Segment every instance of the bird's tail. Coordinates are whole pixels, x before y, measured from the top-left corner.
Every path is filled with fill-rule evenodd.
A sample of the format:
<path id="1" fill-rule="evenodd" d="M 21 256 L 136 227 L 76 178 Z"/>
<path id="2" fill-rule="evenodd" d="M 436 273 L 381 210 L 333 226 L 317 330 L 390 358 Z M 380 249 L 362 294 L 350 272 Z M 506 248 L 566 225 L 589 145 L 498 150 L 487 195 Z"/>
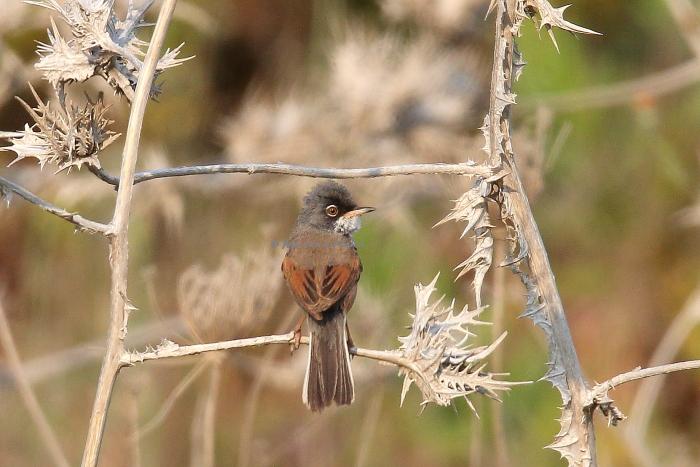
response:
<path id="1" fill-rule="evenodd" d="M 335 306 L 323 313 L 323 320 L 318 321 L 310 317 L 308 321 L 310 330 L 309 357 L 302 395 L 303 401 L 312 411 L 319 411 L 334 403 L 338 405 L 350 405 L 354 399 L 354 383 L 351 371 L 346 331 L 346 316 L 339 307 Z"/>

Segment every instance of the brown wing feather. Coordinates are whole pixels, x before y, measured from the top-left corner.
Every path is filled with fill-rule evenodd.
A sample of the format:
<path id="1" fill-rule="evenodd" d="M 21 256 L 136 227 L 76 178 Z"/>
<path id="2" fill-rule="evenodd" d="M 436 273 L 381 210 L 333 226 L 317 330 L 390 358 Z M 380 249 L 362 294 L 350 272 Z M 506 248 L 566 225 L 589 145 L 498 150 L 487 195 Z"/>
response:
<path id="1" fill-rule="evenodd" d="M 358 255 L 353 255 L 348 263 L 332 265 L 310 269 L 299 267 L 289 253 L 283 261 L 282 266 L 283 273 L 291 292 L 300 306 L 317 320 L 323 319 L 321 314 L 346 295 L 358 281 L 362 268 Z"/>

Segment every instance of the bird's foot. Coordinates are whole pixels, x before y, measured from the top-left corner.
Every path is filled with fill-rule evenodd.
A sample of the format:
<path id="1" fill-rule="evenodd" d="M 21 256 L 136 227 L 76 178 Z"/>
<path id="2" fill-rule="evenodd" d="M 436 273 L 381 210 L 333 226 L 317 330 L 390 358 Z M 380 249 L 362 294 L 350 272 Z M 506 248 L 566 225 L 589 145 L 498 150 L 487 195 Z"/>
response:
<path id="1" fill-rule="evenodd" d="M 301 328 L 294 329 L 294 334 L 292 339 L 290 342 L 290 353 L 293 354 L 300 346 L 302 333 L 301 335 Z"/>

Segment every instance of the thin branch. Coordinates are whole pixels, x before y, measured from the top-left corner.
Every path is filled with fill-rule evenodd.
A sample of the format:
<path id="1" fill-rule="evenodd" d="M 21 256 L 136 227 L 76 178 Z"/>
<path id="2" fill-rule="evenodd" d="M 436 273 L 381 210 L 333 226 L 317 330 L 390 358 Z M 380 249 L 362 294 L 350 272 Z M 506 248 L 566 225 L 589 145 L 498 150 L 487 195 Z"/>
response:
<path id="1" fill-rule="evenodd" d="M 92 364 L 100 359 L 104 353 L 104 339 L 90 341 L 62 350 L 57 350 L 48 354 L 23 362 L 23 371 L 30 384 L 34 385 L 63 374 Z M 129 340 L 132 345 L 144 345 L 166 334 L 172 336 L 178 335 L 185 328 L 179 316 L 162 321 L 152 322 L 130 331 Z M 0 391 L 6 382 L 12 380 L 12 376 L 4 366 L 0 364 Z"/>
<path id="2" fill-rule="evenodd" d="M 506 268 L 497 266 L 493 274 L 492 302 L 491 307 L 493 314 L 491 336 L 493 341 L 504 332 L 506 284 Z M 502 467 L 512 465 L 509 459 L 508 444 L 508 438 L 504 424 L 505 418 L 503 405 L 492 400 L 490 404 L 492 411 L 492 435 L 495 451 L 495 466 Z M 491 367 L 493 372 L 498 373 L 504 371 L 503 347 L 499 346 L 492 355 Z M 494 257 L 499 259 L 504 258 L 504 242 L 494 242 Z"/>
<path id="3" fill-rule="evenodd" d="M 700 323 L 700 287 L 698 287 L 669 327 L 657 347 L 649 362 L 650 366 L 657 366 L 673 360 L 683 342 L 685 342 L 689 335 Z M 627 428 L 641 438 L 646 433 L 654 406 L 663 385 L 665 377 L 649 379 L 641 385 L 634 399 L 629 416 L 635 420 L 635 424 L 630 424 Z"/>
<path id="4" fill-rule="evenodd" d="M 256 347 L 274 344 L 290 344 L 294 337 L 294 331 L 284 334 L 270 335 L 210 343 L 181 346 L 173 342 L 165 340 L 162 344 L 153 349 L 140 352 L 125 351 L 122 355 L 120 362 L 121 366 L 131 366 L 149 361 L 185 357 L 209 352 L 241 348 Z M 350 348 L 351 355 L 363 357 L 391 364 L 414 371 L 420 374 L 421 370 L 409 360 L 404 358 L 397 351 L 383 351 L 359 348 Z M 308 345 L 308 336 L 302 336 L 301 344 Z"/>
<path id="5" fill-rule="evenodd" d="M 355 467 L 364 467 L 368 464 L 370 449 L 372 442 L 376 440 L 376 430 L 379 423 L 384 397 L 384 392 L 378 391 L 372 397 L 364 417 L 359 431 L 360 435 L 357 445 L 357 455 L 355 463 Z"/>
<path id="6" fill-rule="evenodd" d="M 686 62 L 668 69 L 639 78 L 606 85 L 595 86 L 585 89 L 558 94 L 524 97 L 521 103 L 526 109 L 542 105 L 559 112 L 572 112 L 595 108 L 606 108 L 619 105 L 623 105 L 641 99 L 654 98 L 666 95 L 694 84 L 700 81 L 700 60 L 694 58 Z"/>
<path id="7" fill-rule="evenodd" d="M 244 407 L 240 425 L 240 436 L 238 452 L 238 467 L 248 467 L 251 463 L 254 428 L 255 417 L 259 406 L 260 396 L 271 374 L 272 363 L 278 349 L 272 346 L 265 352 L 260 365 L 255 366 L 256 370 L 247 396 L 244 403 Z M 281 322 L 276 331 L 279 332 L 289 329 L 297 318 L 298 311 L 295 307 L 287 313 L 287 318 Z"/>
<path id="8" fill-rule="evenodd" d="M 363 178 L 372 178 L 403 175 L 434 174 L 443 174 L 488 177 L 494 173 L 491 169 L 472 162 L 455 164 L 441 163 L 412 164 L 363 168 L 320 168 L 281 163 L 218 164 L 157 169 L 136 173 L 134 177 L 134 184 L 161 178 L 180 177 L 194 175 L 204 175 L 234 173 L 251 174 L 273 174 L 320 178 L 340 179 Z M 120 179 L 100 169 L 91 168 L 92 172 L 102 180 L 117 187 Z"/>
<path id="9" fill-rule="evenodd" d="M 10 330 L 2 301 L 0 296 L 0 340 L 7 362 L 16 384 L 17 389 L 25 405 L 54 464 L 58 467 L 66 467 L 70 465 L 47 418 L 38 401 L 32 387 L 23 371 L 21 361 Z"/>
<path id="10" fill-rule="evenodd" d="M 700 16 L 696 7 L 688 0 L 663 0 L 685 41 L 697 57 L 700 57 Z"/>
<path id="11" fill-rule="evenodd" d="M 164 340 L 162 344 L 153 349 L 140 352 L 123 351 L 120 362 L 120 366 L 132 366 L 136 364 L 154 360 L 168 359 L 196 355 L 208 352 L 233 349 L 238 348 L 255 347 L 272 344 L 290 344 L 294 336 L 293 332 L 289 333 L 240 339 L 211 343 L 197 344 L 182 346 L 168 340 Z M 302 344 L 308 344 L 308 337 L 302 337 Z"/>
<path id="12" fill-rule="evenodd" d="M 613 389 L 623 384 L 641 379 L 681 371 L 700 369 L 700 360 L 687 361 L 670 364 L 651 367 L 643 369 L 639 368 L 616 376 L 602 383 L 595 385 L 590 392 L 594 400 L 604 397 L 608 391 Z"/>
<path id="13" fill-rule="evenodd" d="M 82 467 L 95 467 L 97 464 L 109 406 L 115 381 L 120 367 L 120 359 L 124 346 L 123 341 L 127 332 L 128 314 L 131 308 L 127 298 L 128 244 L 128 226 L 132 196 L 134 175 L 143 120 L 146 108 L 150 95 L 160 51 L 164 43 L 167 30 L 173 15 L 177 0 L 165 0 L 163 1 L 138 81 L 131 109 L 123 154 L 120 178 L 128 182 L 119 186 L 112 223 L 113 235 L 110 239 L 111 293 L 110 322 L 107 340 L 107 348 L 100 373 L 82 461 Z"/>
<path id="14" fill-rule="evenodd" d="M 134 433 L 134 437 L 139 439 L 144 437 L 160 426 L 166 418 L 174 406 L 176 402 L 195 381 L 199 376 L 208 366 L 210 362 L 203 360 L 193 367 L 181 381 L 176 386 L 167 397 L 156 414 L 146 423 Z"/>
<path id="15" fill-rule="evenodd" d="M 213 363 L 209 366 L 210 374 L 202 416 L 202 458 L 199 467 L 214 467 L 215 463 L 215 443 L 216 421 L 216 409 L 218 402 L 223 360 L 221 355 L 211 355 L 214 359 Z"/>
<path id="16" fill-rule="evenodd" d="M 30 203 L 35 205 L 52 214 L 75 225 L 78 230 L 89 233 L 100 233 L 106 235 L 109 233 L 109 226 L 104 224 L 87 219 L 76 213 L 69 212 L 46 201 L 17 184 L 3 177 L 0 177 L 0 191 L 4 192 L 8 191 L 14 193 Z"/>

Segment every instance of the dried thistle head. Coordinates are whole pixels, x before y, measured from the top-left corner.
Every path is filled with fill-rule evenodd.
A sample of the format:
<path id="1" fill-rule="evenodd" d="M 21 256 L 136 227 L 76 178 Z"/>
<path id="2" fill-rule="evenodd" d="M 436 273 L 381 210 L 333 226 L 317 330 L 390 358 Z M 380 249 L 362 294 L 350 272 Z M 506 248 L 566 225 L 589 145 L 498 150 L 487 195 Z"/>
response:
<path id="1" fill-rule="evenodd" d="M 441 406 L 450 405 L 455 398 L 464 397 L 471 409 L 475 410 L 467 396 L 475 392 L 499 400 L 496 391 L 508 391 L 511 385 L 522 384 L 493 379 L 495 375 L 483 371 L 486 364 L 483 362 L 505 338 L 505 332 L 489 346 L 474 347 L 469 343 L 470 337 L 476 335 L 470 330 L 473 326 L 489 324 L 476 319 L 484 308 L 469 311 L 467 305 L 461 310 L 456 310 L 454 300 L 446 305 L 442 303 L 444 296 L 431 303 L 430 298 L 434 290 L 439 274 L 426 286 L 419 284 L 415 286 L 416 308 L 410 334 L 399 339 L 402 344 L 400 348 L 401 356 L 410 363 L 410 369 L 402 368 L 401 373 L 405 376 L 401 398 L 402 403 L 412 383 L 416 384 L 423 396 L 423 404 L 434 403 Z"/>
<path id="2" fill-rule="evenodd" d="M 219 268 L 213 271 L 206 271 L 199 265 L 190 266 L 179 278 L 177 288 L 177 296 L 180 312 L 189 326 L 195 338 L 202 342 L 214 342 L 248 336 L 259 331 L 272 312 L 282 281 L 268 279 L 279 274 L 279 257 L 268 248 L 261 251 L 249 252 L 242 258 L 235 255 L 227 255 L 223 257 Z"/>
<path id="3" fill-rule="evenodd" d="M 407 43 L 390 35 L 350 32 L 330 48 L 327 59 L 331 66 L 327 68 L 328 74 L 314 81 L 324 83 L 309 92 L 297 88 L 281 102 L 272 103 L 250 98 L 239 112 L 226 122 L 222 132 L 229 162 L 281 161 L 303 165 L 323 165 L 356 167 L 421 162 L 465 162 L 465 154 L 477 153 L 480 141 L 466 131 L 468 119 L 476 118 L 474 111 L 482 86 L 482 68 L 476 54 L 445 50 L 441 43 L 422 37 Z M 373 196 L 390 198 L 393 202 L 439 196 L 445 188 L 426 177 L 407 177 L 373 181 L 371 188 Z M 289 178 L 278 180 L 284 186 L 255 187 L 262 197 L 278 202 L 281 190 L 293 197 L 302 196 L 307 187 Z M 388 221 L 410 226 L 415 220 L 412 213 L 404 209 L 391 209 Z M 235 178 L 228 186 L 256 183 L 251 179 Z"/>
<path id="4" fill-rule="evenodd" d="M 24 130 L 14 133 L 0 134 L 0 136 L 8 140 L 12 145 L 0 148 L 0 150 L 16 152 L 17 158 L 9 164 L 29 157 L 36 158 L 42 168 L 47 164 L 57 166 L 57 172 L 75 167 L 79 169 L 85 164 L 100 168 L 98 154 L 120 135 L 107 128 L 114 122 L 105 117 L 109 106 L 105 106 L 101 95 L 94 102 L 89 99 L 84 106 L 75 106 L 69 103 L 65 106 L 54 106 L 43 102 L 31 85 L 30 88 L 36 100 L 35 108 L 18 98 L 34 121 L 33 126 L 25 125 Z"/>
<path id="5" fill-rule="evenodd" d="M 118 18 L 114 10 L 114 0 L 36 0 L 27 2 L 56 12 L 69 27 L 72 35 L 71 39 L 64 39 L 52 19 L 52 29 L 48 31 L 49 42 L 40 44 L 38 50 L 40 57 L 36 67 L 57 90 L 70 82 L 82 82 L 93 76 L 102 76 L 116 93 L 124 95 L 131 100 L 143 64 L 142 59 L 145 55 L 149 43 L 138 38 L 136 34 L 140 29 L 148 25 L 143 18 L 154 0 L 147 0 L 137 8 L 133 1 L 129 1 L 126 17 L 122 19 Z M 177 66 L 190 58 L 182 59 L 178 58 L 182 45 L 172 50 L 168 49 L 157 64 L 156 73 L 160 73 L 166 69 Z M 160 92 L 158 86 L 154 84 L 151 93 L 154 97 Z"/>

